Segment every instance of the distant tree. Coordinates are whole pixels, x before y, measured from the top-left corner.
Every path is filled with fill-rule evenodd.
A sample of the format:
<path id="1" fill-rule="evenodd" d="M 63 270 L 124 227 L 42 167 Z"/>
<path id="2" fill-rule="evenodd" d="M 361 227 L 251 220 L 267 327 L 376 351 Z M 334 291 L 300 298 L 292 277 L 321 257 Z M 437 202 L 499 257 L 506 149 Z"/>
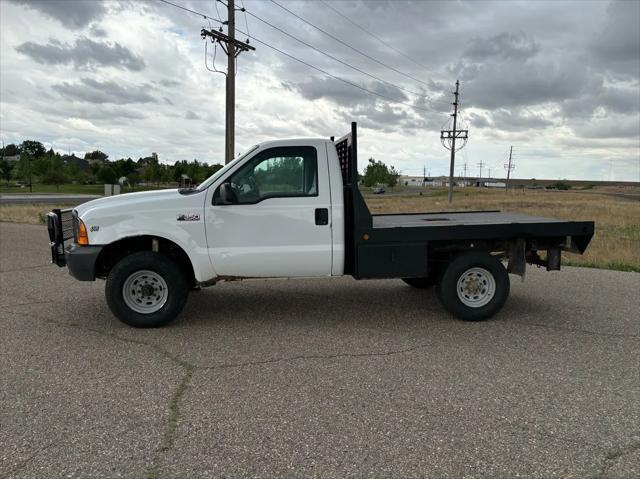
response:
<path id="1" fill-rule="evenodd" d="M 14 177 L 19 180 L 26 183 L 29 182 L 31 173 L 31 159 L 28 153 L 23 150 L 20 155 L 20 159 L 16 165 L 14 173 Z"/>
<path id="2" fill-rule="evenodd" d="M 68 179 L 82 183 L 86 178 L 87 175 L 74 163 L 70 162 L 66 167 L 66 174 Z"/>
<path id="3" fill-rule="evenodd" d="M 45 156 L 46 150 L 42 143 L 38 141 L 26 140 L 20 145 L 21 152 L 27 154 L 31 160 Z"/>
<path id="4" fill-rule="evenodd" d="M 0 159 L 0 178 L 6 180 L 8 186 L 10 181 L 12 177 L 13 168 L 13 164 L 6 160 L 2 159 L 1 161 Z"/>
<path id="5" fill-rule="evenodd" d="M 96 150 L 91 152 L 85 153 L 84 159 L 89 160 L 99 160 L 104 161 L 108 159 L 108 155 L 103 152 L 99 150 Z"/>
<path id="6" fill-rule="evenodd" d="M 42 177 L 43 184 L 54 184 L 59 192 L 59 186 L 67 181 L 67 177 L 64 166 L 63 162 L 60 158 L 52 157 L 48 162 L 48 168 Z"/>
<path id="7" fill-rule="evenodd" d="M 186 163 L 185 161 L 176 161 L 172 169 L 173 175 L 173 180 L 177 182 L 181 182 L 181 175 L 185 173 Z"/>
<path id="8" fill-rule="evenodd" d="M 164 166 L 162 170 L 162 179 L 163 183 L 169 183 L 173 181 L 173 174 L 170 167 L 165 165 L 162 166 Z"/>
<path id="9" fill-rule="evenodd" d="M 223 165 L 219 164 L 215 164 L 210 166 L 205 165 L 204 179 L 205 179 L 211 176 L 223 167 Z"/>
<path id="10" fill-rule="evenodd" d="M 31 166 L 32 174 L 36 177 L 42 179 L 47 172 L 49 168 L 50 158 L 44 156 L 39 158 L 31 160 Z"/>
<path id="11" fill-rule="evenodd" d="M 115 171 L 109 166 L 104 166 L 100 168 L 97 174 L 97 178 L 99 182 L 106 184 L 116 184 L 117 178 Z"/>
<path id="12" fill-rule="evenodd" d="M 93 176 L 97 176 L 99 172 L 102 167 L 101 165 L 97 163 L 92 163 L 94 164 L 90 164 L 90 171 Z"/>
<path id="13" fill-rule="evenodd" d="M 7 144 L 2 152 L 4 156 L 16 156 L 20 154 L 21 152 L 20 147 L 14 144 Z"/>
<path id="14" fill-rule="evenodd" d="M 137 171 L 134 171 L 126 175 L 128 184 L 130 185 L 132 189 L 135 188 L 136 184 L 138 184 L 140 180 L 140 177 Z"/>
<path id="15" fill-rule="evenodd" d="M 362 179 L 364 186 L 369 187 L 382 184 L 392 187 L 396 185 L 398 180 L 399 174 L 393 166 L 389 167 L 385 164 L 370 157 L 369 163 L 365 169 L 364 174 Z"/>

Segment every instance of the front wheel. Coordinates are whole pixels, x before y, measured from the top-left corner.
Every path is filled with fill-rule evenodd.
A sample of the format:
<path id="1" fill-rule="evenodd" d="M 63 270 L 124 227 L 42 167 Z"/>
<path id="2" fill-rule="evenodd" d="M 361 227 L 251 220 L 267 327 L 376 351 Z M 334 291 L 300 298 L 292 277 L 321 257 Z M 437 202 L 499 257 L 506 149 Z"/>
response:
<path id="1" fill-rule="evenodd" d="M 112 269 L 107 278 L 105 292 L 107 303 L 114 315 L 123 322 L 133 327 L 150 328 L 163 326 L 173 320 L 182 310 L 186 302 L 189 286 L 184 274 L 180 267 L 168 257 L 159 253 L 146 251 L 131 254 L 118 262 Z"/>
<path id="2" fill-rule="evenodd" d="M 497 258 L 486 253 L 478 253 L 474 252 L 461 255 L 454 259 L 447 267 L 437 288 L 438 296 L 446 309 L 459 318 L 466 321 L 481 321 L 491 318 L 500 311 L 505 303 L 510 291 L 510 283 L 507 271 Z"/>

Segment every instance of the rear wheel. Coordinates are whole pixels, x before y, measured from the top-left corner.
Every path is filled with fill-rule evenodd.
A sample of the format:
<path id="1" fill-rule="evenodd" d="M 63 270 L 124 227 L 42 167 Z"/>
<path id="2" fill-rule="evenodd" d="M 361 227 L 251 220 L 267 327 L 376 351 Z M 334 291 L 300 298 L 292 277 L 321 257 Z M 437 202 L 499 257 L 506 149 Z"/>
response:
<path id="1" fill-rule="evenodd" d="M 118 262 L 112 269 L 107 278 L 105 293 L 108 305 L 115 316 L 129 326 L 150 328 L 162 326 L 170 322 L 181 312 L 187 299 L 189 286 L 184 274 L 180 267 L 164 254 L 147 251 L 130 254 Z"/>
<path id="2" fill-rule="evenodd" d="M 447 310 L 459 318 L 466 321 L 479 321 L 489 319 L 499 312 L 505 303 L 510 291 L 510 283 L 507 271 L 497 258 L 486 253 L 473 253 L 459 255 L 447 267 L 437 288 L 438 296 Z"/>

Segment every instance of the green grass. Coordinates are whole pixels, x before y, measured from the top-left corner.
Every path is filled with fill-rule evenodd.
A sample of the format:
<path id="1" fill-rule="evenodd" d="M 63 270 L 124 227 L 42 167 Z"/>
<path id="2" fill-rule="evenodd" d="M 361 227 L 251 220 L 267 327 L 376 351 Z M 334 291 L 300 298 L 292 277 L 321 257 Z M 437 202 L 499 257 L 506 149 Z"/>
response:
<path id="1" fill-rule="evenodd" d="M 562 260 L 562 265 L 567 266 L 584 267 L 588 268 L 603 269 L 627 272 L 640 272 L 640 268 L 636 265 L 618 261 L 573 261 L 565 256 L 567 255 L 563 255 Z"/>

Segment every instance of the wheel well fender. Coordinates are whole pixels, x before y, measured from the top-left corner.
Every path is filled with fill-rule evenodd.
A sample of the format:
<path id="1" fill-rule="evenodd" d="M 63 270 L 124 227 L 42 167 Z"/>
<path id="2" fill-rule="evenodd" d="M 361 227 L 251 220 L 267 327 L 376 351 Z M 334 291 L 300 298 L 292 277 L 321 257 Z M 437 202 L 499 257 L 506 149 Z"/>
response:
<path id="1" fill-rule="evenodd" d="M 189 257 L 183 248 L 174 242 L 165 238 L 153 235 L 141 235 L 139 236 L 126 237 L 105 246 L 98 256 L 95 266 L 95 276 L 99 278 L 106 278 L 111 270 L 121 259 L 130 254 L 141 251 L 151 251 L 157 249 L 158 252 L 167 256 L 176 262 L 182 269 L 190 284 L 194 285 L 196 281 L 193 265 Z"/>

